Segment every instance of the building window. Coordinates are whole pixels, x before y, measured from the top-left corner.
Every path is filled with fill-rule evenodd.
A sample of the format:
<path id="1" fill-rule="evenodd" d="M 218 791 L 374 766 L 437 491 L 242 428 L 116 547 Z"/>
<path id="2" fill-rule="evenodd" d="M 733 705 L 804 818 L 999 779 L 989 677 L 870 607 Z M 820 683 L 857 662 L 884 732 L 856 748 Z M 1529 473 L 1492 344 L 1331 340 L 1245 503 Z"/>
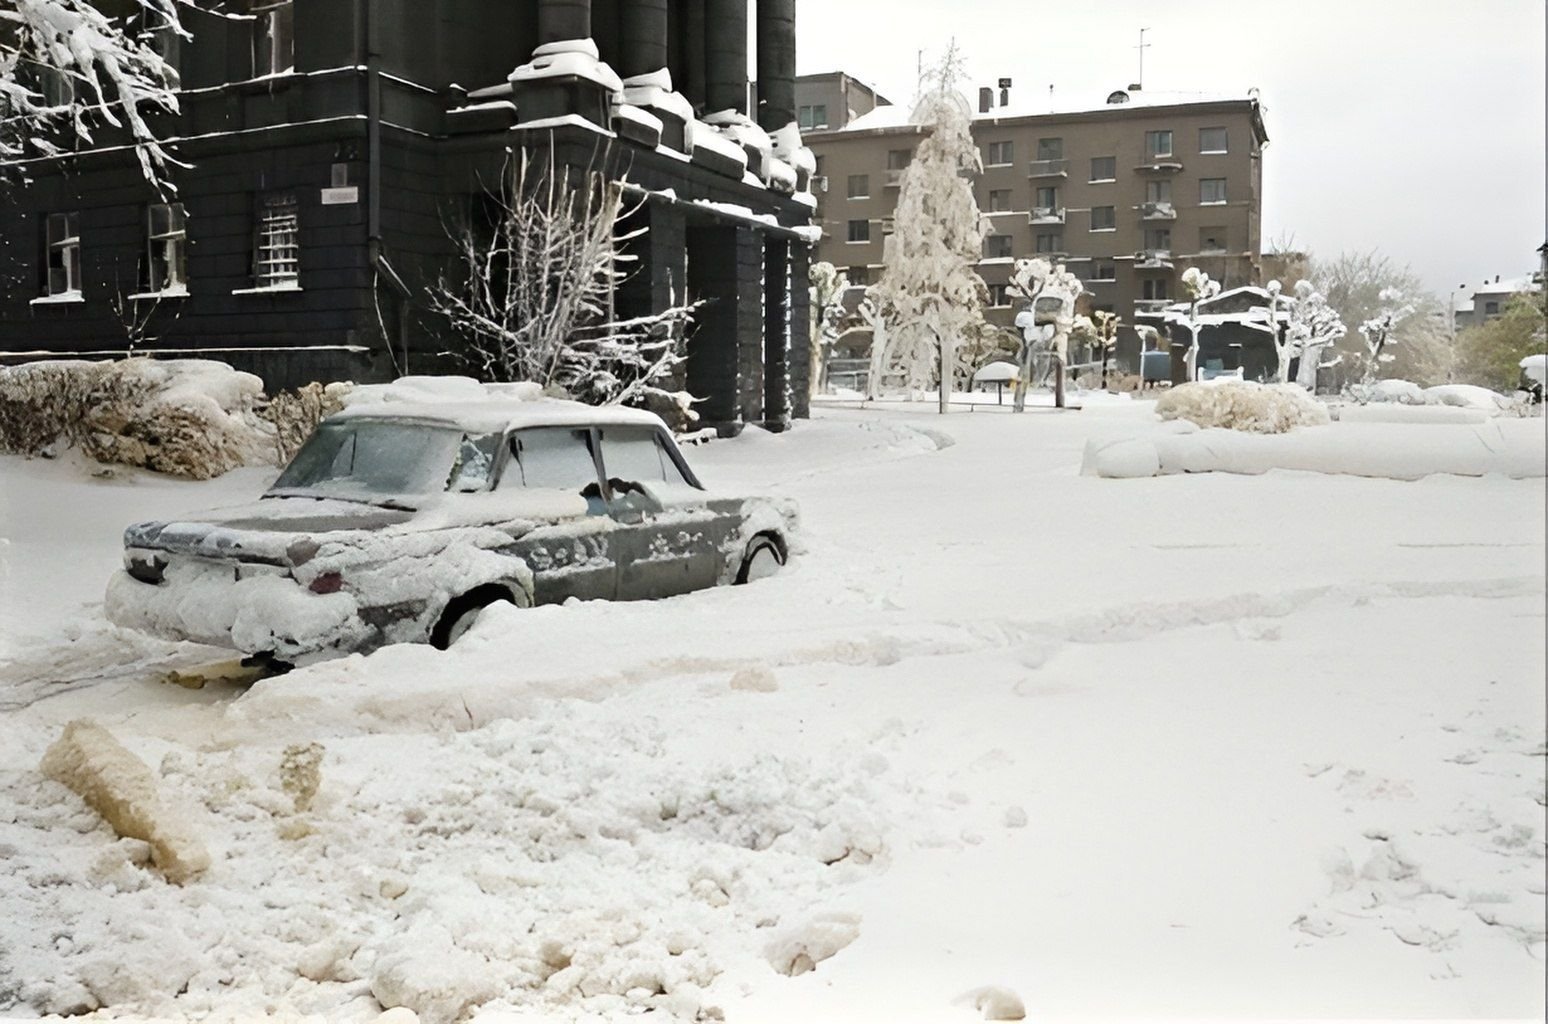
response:
<path id="1" fill-rule="evenodd" d="M 867 286 L 870 282 L 870 267 L 862 265 L 848 267 L 846 271 L 847 282 L 851 286 Z"/>
<path id="2" fill-rule="evenodd" d="M 1003 284 L 987 284 L 988 294 L 988 303 L 990 307 L 1007 307 L 1011 304 L 1007 285 Z"/>
<path id="3" fill-rule="evenodd" d="M 1169 251 L 1171 247 L 1171 230 L 1164 228 L 1158 228 L 1145 231 L 1145 248 L 1151 250 Z"/>
<path id="4" fill-rule="evenodd" d="M 1053 210 L 1058 207 L 1058 187 L 1042 186 L 1036 189 L 1036 196 L 1034 206 L 1042 209 Z"/>
<path id="5" fill-rule="evenodd" d="M 1040 138 L 1037 143 L 1037 154 L 1036 159 L 1040 161 L 1057 160 L 1063 159 L 1063 153 L 1062 138 Z"/>
<path id="6" fill-rule="evenodd" d="M 1143 298 L 1149 300 L 1165 300 L 1169 298 L 1169 279 L 1163 278 L 1148 278 L 1143 281 L 1142 288 Z"/>
<path id="7" fill-rule="evenodd" d="M 1148 159 L 1152 160 L 1173 156 L 1172 130 L 1160 130 L 1145 132 L 1145 150 Z"/>
<path id="8" fill-rule="evenodd" d="M 870 241 L 870 221 L 862 219 L 848 221 L 847 230 L 847 240 L 851 243 L 862 243 Z"/>
<path id="9" fill-rule="evenodd" d="M 1014 160 L 1014 149 L 1012 141 L 988 142 L 985 162 L 986 166 L 999 166 L 1012 164 Z"/>
<path id="10" fill-rule="evenodd" d="M 1061 237 L 1060 233 L 1038 233 L 1035 237 L 1035 252 L 1042 254 L 1062 252 Z"/>
<path id="11" fill-rule="evenodd" d="M 259 207 L 254 262 L 253 285 L 258 288 L 279 289 L 299 287 L 298 203 L 294 193 L 275 193 L 262 197 Z"/>
<path id="12" fill-rule="evenodd" d="M 1116 181 L 1116 158 L 1112 156 L 1091 158 L 1090 183 Z"/>
<path id="13" fill-rule="evenodd" d="M 1170 204 L 1172 200 L 1172 182 L 1168 180 L 1157 180 L 1146 182 L 1146 202 L 1156 204 Z"/>
<path id="14" fill-rule="evenodd" d="M 1228 152 L 1228 140 L 1227 129 L 1223 127 L 1201 128 L 1199 137 L 1200 143 L 1199 150 L 1201 154 L 1223 154 Z"/>
<path id="15" fill-rule="evenodd" d="M 1008 258 L 1012 256 L 1012 237 L 1008 235 L 991 235 L 986 238 L 984 250 L 986 258 Z"/>
<path id="16" fill-rule="evenodd" d="M 1090 231 L 1108 231 L 1116 229 L 1115 206 L 1100 206 L 1091 208 L 1091 222 Z"/>
<path id="17" fill-rule="evenodd" d="M 821 155 L 815 155 L 815 176 L 825 176 L 825 157 Z"/>
<path id="18" fill-rule="evenodd" d="M 147 282 L 148 290 L 154 292 L 187 292 L 186 265 L 186 219 L 182 203 L 152 204 L 147 211 L 148 251 L 149 278 Z"/>
<path id="19" fill-rule="evenodd" d="M 1228 247 L 1227 242 L 1228 236 L 1226 227 L 1206 227 L 1200 229 L 1200 251 L 1206 253 L 1227 251 Z"/>
<path id="20" fill-rule="evenodd" d="M 798 124 L 801 129 L 820 129 L 828 127 L 827 109 L 825 105 L 808 105 L 799 107 L 798 116 Z"/>
<path id="21" fill-rule="evenodd" d="M 1227 202 L 1226 187 L 1226 178 L 1206 178 L 1200 180 L 1200 204 L 1223 204 Z"/>
<path id="22" fill-rule="evenodd" d="M 47 274 L 44 284 L 44 294 L 50 296 L 80 296 L 81 290 L 79 212 L 49 214 L 46 218 Z"/>
<path id="23" fill-rule="evenodd" d="M 253 69 L 255 77 L 288 73 L 294 70 L 294 37 L 293 0 L 250 0 L 249 11 L 254 20 Z"/>
<path id="24" fill-rule="evenodd" d="M 1092 267 L 1091 279 L 1098 281 L 1116 281 L 1116 264 L 1109 261 L 1096 261 Z"/>
<path id="25" fill-rule="evenodd" d="M 1485 301 L 1484 308 L 1484 312 L 1486 316 L 1494 316 L 1499 314 L 1500 310 L 1498 301 Z"/>
<path id="26" fill-rule="evenodd" d="M 38 70 L 38 87 L 43 99 L 43 106 L 49 108 L 67 107 L 73 104 L 75 99 L 74 79 L 71 75 L 57 68 L 39 65 Z"/>
<path id="27" fill-rule="evenodd" d="M 869 175 L 849 175 L 847 179 L 847 196 L 851 199 L 861 199 L 870 197 L 869 180 Z"/>
<path id="28" fill-rule="evenodd" d="M 1007 189 L 989 190 L 988 197 L 989 212 L 1003 212 L 1011 210 L 1011 191 Z"/>
<path id="29" fill-rule="evenodd" d="M 912 150 L 905 149 L 888 151 L 887 170 L 900 171 L 906 169 L 912 161 Z"/>

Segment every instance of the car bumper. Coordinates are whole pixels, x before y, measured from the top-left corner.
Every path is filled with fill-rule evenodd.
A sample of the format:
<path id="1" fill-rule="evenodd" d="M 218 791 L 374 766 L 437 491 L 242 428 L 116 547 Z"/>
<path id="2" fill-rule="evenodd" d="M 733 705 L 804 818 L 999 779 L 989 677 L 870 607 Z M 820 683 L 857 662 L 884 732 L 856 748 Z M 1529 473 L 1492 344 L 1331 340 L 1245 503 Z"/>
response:
<path id="1" fill-rule="evenodd" d="M 172 563 L 160 583 L 145 583 L 120 570 L 108 584 L 105 602 L 107 616 L 114 624 L 170 640 L 195 642 L 232 649 L 247 654 L 268 653 L 285 659 L 328 650 L 349 650 L 360 646 L 372 630 L 363 623 L 355 597 L 348 593 L 313 594 L 282 571 L 241 574 L 235 565 L 219 563 Z"/>

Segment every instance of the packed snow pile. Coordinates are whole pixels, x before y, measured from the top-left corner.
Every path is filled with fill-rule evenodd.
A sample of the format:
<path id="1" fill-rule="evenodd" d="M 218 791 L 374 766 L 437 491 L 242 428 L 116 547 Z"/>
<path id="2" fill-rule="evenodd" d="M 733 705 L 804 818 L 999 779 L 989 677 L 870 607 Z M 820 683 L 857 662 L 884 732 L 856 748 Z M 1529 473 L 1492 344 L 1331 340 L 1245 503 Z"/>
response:
<path id="1" fill-rule="evenodd" d="M 1157 431 L 1144 436 L 1091 439 L 1085 447 L 1082 473 L 1111 478 L 1132 478 L 1178 473 L 1228 472 L 1254 475 L 1277 469 L 1413 481 L 1436 474 L 1475 476 L 1497 474 L 1518 479 L 1543 478 L 1548 457 L 1541 425 L 1533 420 L 1491 418 L 1480 422 L 1433 421 L 1417 437 L 1412 424 L 1366 420 L 1349 421 L 1276 435 L 1261 435 L 1221 429 L 1200 430 L 1185 422 L 1170 424 L 1171 432 Z"/>
<path id="2" fill-rule="evenodd" d="M 260 379 L 217 361 L 193 359 L 165 360 L 135 358 L 117 361 L 54 360 L 0 368 L 0 452 L 37 456 L 71 446 L 99 463 L 125 465 L 196 479 L 211 479 L 244 464 L 275 464 L 290 456 L 321 418 L 340 408 L 346 385 L 315 385 L 265 401 Z"/>
<path id="3" fill-rule="evenodd" d="M 1509 411 L 1513 404 L 1511 398 L 1481 386 L 1465 384 L 1450 384 L 1422 387 L 1412 382 L 1399 379 L 1386 379 L 1367 383 L 1351 384 L 1346 391 L 1346 397 L 1360 404 L 1398 404 L 1414 406 L 1441 406 L 1479 410 L 1490 413 Z"/>
<path id="4" fill-rule="evenodd" d="M 1218 383 L 1194 383 L 1177 386 L 1164 393 L 1156 402 L 1156 413 L 1164 420 L 1186 420 L 1204 428 L 1216 428 L 1262 434 L 1280 434 L 1298 427 L 1326 424 L 1330 419 L 1326 408 L 1298 386 L 1285 384 L 1264 384 L 1235 380 Z"/>

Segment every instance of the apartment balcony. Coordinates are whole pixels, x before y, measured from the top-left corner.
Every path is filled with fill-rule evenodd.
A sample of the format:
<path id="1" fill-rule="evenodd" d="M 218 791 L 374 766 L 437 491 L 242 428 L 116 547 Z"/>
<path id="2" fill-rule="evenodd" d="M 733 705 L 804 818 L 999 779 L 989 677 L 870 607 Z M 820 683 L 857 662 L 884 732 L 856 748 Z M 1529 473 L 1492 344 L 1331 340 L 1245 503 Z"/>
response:
<path id="1" fill-rule="evenodd" d="M 1029 166 L 1029 178 L 1068 178 L 1068 161 L 1063 159 L 1057 160 L 1042 160 L 1032 161 Z"/>
<path id="2" fill-rule="evenodd" d="M 1052 207 L 1033 207 L 1029 217 L 1029 223 L 1033 225 L 1063 225 L 1066 221 L 1066 212 L 1064 208 Z"/>
<path id="3" fill-rule="evenodd" d="M 1139 206 L 1141 219 L 1147 221 L 1172 221 L 1176 219 L 1176 210 L 1170 202 L 1145 202 Z"/>
<path id="4" fill-rule="evenodd" d="M 1136 171 L 1140 173 L 1169 174 L 1180 172 L 1184 167 L 1179 159 L 1172 155 L 1152 155 L 1147 157 L 1145 162 L 1135 167 Z"/>
<path id="5" fill-rule="evenodd" d="M 1139 270 L 1169 270 L 1173 269 L 1171 249 L 1149 249 L 1139 251 L 1134 254 L 1135 268 Z"/>
<path id="6" fill-rule="evenodd" d="M 904 169 L 889 169 L 885 171 L 884 186 L 887 188 L 900 188 Z"/>
<path id="7" fill-rule="evenodd" d="M 1169 298 L 1151 299 L 1142 298 L 1134 300 L 1135 313 L 1139 316 L 1160 316 L 1167 306 L 1174 304 L 1175 300 Z"/>

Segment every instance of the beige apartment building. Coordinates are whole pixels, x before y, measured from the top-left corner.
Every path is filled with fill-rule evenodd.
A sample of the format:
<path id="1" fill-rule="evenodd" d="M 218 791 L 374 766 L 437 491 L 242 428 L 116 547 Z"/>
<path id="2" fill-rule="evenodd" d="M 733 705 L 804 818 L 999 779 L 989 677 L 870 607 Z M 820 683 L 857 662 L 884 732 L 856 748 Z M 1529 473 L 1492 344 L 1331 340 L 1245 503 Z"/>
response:
<path id="1" fill-rule="evenodd" d="M 1006 104 L 1006 93 L 980 90 L 973 128 L 984 166 L 975 183 L 978 204 L 992 225 L 978 270 L 990 289 L 989 320 L 1008 327 L 1016 311 L 1005 289 L 1014 259 L 1038 255 L 1063 261 L 1084 283 L 1091 307 L 1121 314 L 1120 362 L 1137 364 L 1136 323 L 1160 325 L 1159 310 L 1181 299 L 1180 274 L 1197 265 L 1226 288 L 1261 283 L 1261 156 L 1267 137 L 1257 96 L 1222 98 L 1134 91 L 1116 91 L 1095 107 L 1044 112 Z M 923 130 L 907 122 L 907 109 L 881 101 L 875 109 L 838 127 L 803 133 L 818 160 L 817 215 L 825 234 L 816 256 L 847 270 L 852 285 L 878 280 L 902 177 Z M 806 87 L 804 78 L 797 83 L 797 105 L 813 105 Z"/>

